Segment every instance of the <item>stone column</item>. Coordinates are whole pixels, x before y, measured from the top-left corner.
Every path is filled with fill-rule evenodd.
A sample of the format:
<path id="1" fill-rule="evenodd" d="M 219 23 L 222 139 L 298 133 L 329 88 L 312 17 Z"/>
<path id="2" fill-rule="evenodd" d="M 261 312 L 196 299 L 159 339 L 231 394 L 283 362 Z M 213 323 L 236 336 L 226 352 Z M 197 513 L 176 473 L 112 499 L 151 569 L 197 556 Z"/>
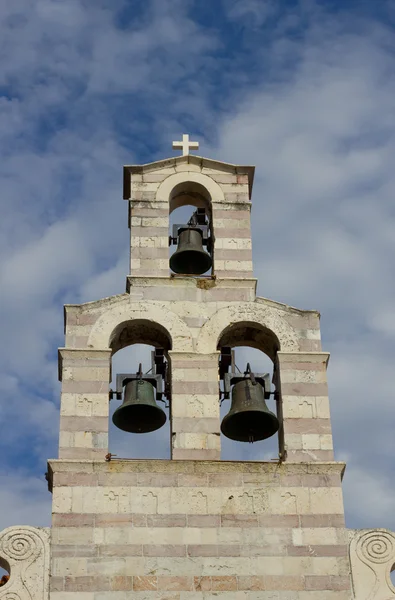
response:
<path id="1" fill-rule="evenodd" d="M 59 451 L 59 458 L 75 459 L 79 458 L 84 459 L 103 458 L 108 451 L 109 390 L 109 384 L 111 377 L 111 350 L 74 349 L 60 348 L 59 353 L 59 377 L 62 382 L 61 399 Z"/>
<path id="2" fill-rule="evenodd" d="M 206 355 L 185 353 L 169 352 L 171 367 L 172 390 L 171 413 L 172 459 L 208 460 L 220 460 L 220 429 L 218 352 Z"/>
<path id="3" fill-rule="evenodd" d="M 214 272 L 218 278 L 251 278 L 253 274 L 251 236 L 251 226 L 250 222 L 251 204 L 248 191 L 248 176 L 229 174 L 221 176 L 221 187 L 224 191 L 225 201 L 217 202 L 213 198 L 212 209 L 215 241 L 214 246 Z"/>
<path id="4" fill-rule="evenodd" d="M 326 371 L 329 354 L 324 352 L 312 352 L 296 353 L 278 352 L 277 357 L 278 378 L 281 390 L 282 404 L 284 447 L 287 453 L 288 460 L 296 462 L 325 461 L 334 461 Z"/>
<path id="5" fill-rule="evenodd" d="M 150 194 L 154 192 L 142 192 L 134 192 L 134 197 L 138 198 L 130 201 L 131 256 L 130 273 L 134 276 L 169 277 L 169 208 L 167 202 L 157 202 L 153 205 Z"/>

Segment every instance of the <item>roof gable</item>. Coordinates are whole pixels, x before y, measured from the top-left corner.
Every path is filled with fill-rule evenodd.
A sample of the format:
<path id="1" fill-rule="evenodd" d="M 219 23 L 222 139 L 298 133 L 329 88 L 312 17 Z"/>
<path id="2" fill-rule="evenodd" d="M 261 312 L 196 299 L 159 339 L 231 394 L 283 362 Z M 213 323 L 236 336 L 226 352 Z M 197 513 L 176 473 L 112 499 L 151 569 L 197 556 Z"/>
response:
<path id="1" fill-rule="evenodd" d="M 162 170 L 160 169 L 175 167 L 181 164 L 190 164 L 198 166 L 202 169 L 204 168 L 226 173 L 233 173 L 248 176 L 249 194 L 251 197 L 255 168 L 254 166 L 236 165 L 190 154 L 185 156 L 178 156 L 157 161 L 141 165 L 125 165 L 123 168 L 124 177 L 123 198 L 130 199 L 131 175 L 136 174 L 142 174 Z"/>

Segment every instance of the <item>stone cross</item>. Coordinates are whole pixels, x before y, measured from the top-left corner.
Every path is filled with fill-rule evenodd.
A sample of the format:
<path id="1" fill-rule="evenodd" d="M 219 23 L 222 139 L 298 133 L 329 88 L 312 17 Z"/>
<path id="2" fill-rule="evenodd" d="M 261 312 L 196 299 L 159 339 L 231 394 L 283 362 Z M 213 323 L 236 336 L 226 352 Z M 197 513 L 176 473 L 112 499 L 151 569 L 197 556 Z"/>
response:
<path id="1" fill-rule="evenodd" d="M 173 141 L 172 146 L 173 149 L 181 149 L 183 152 L 183 156 L 189 155 L 190 148 L 191 149 L 198 150 L 199 146 L 199 142 L 195 142 L 189 141 L 189 134 L 183 134 L 182 139 L 183 137 L 182 141 Z"/>

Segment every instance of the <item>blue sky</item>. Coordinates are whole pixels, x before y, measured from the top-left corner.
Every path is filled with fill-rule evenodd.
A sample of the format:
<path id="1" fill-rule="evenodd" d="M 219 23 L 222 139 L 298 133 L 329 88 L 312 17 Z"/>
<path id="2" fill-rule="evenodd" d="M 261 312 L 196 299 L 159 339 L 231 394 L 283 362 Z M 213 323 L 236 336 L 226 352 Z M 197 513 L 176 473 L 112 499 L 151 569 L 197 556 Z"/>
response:
<path id="1" fill-rule="evenodd" d="M 0 380 L 1 407 L 0 528 L 15 524 L 49 524 L 50 500 L 43 477 L 47 458 L 57 456 L 59 385 L 57 381 L 57 347 L 63 345 L 63 304 L 88 301 L 124 291 L 128 256 L 127 204 L 122 199 L 122 165 L 147 162 L 174 155 L 170 143 L 185 131 L 200 142 L 199 154 L 229 162 L 257 165 L 253 202 L 254 265 L 259 294 L 297 307 L 320 309 L 324 350 L 332 352 L 328 373 L 337 459 L 348 461 L 344 487 L 348 527 L 395 527 L 394 494 L 395 277 L 394 272 L 395 219 L 395 107 L 394 2 L 334 1 L 215 0 L 209 3 L 190 0 L 95 0 L 15 0 L 0 7 L 1 70 L 0 75 L 0 184 L 1 194 L 0 251 L 1 319 Z"/>

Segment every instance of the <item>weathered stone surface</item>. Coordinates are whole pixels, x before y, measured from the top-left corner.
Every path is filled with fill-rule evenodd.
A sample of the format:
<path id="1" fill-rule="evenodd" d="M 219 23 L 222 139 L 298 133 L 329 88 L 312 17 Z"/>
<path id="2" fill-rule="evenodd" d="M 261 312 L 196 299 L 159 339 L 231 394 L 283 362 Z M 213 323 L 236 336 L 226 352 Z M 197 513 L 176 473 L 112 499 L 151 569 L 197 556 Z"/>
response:
<path id="1" fill-rule="evenodd" d="M 390 577 L 390 573 L 393 569 L 395 564 L 395 533 L 385 529 L 373 529 L 368 530 L 349 530 L 350 542 L 350 561 L 354 595 L 356 600 L 389 600 L 395 597 L 395 588 L 392 583 Z"/>
<path id="2" fill-rule="evenodd" d="M 9 527 L 0 533 L 0 565 L 8 569 L 11 575 L 8 582 L 0 588 L 0 600 L 47 600 L 49 596 L 50 550 L 50 530 L 46 528 L 38 528 L 26 526 Z"/>

